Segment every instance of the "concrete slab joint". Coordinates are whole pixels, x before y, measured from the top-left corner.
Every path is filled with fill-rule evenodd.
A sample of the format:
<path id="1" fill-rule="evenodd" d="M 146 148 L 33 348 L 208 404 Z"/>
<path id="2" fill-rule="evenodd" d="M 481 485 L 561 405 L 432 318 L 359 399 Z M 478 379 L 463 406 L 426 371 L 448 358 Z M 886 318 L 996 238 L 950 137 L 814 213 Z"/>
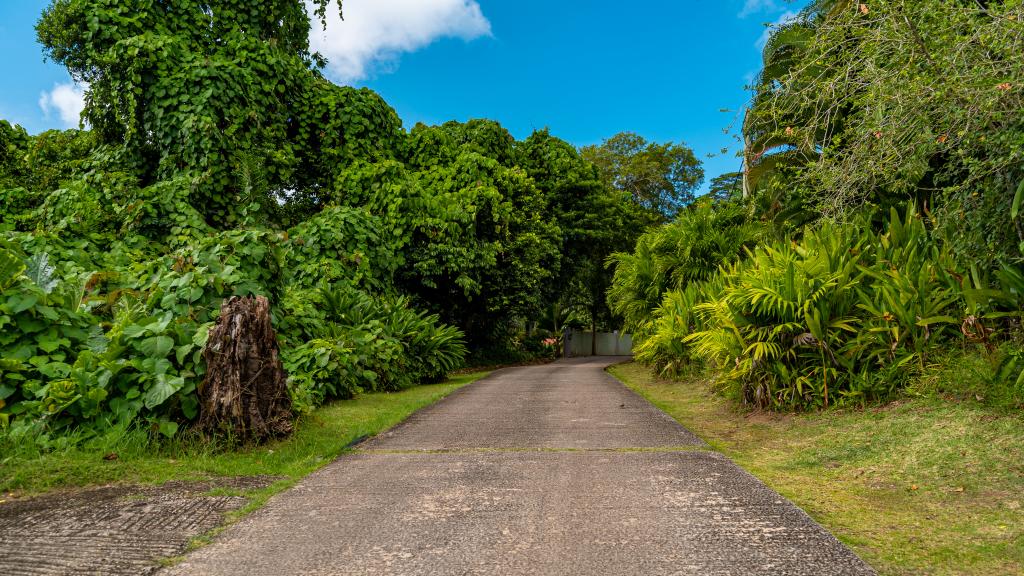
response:
<path id="1" fill-rule="evenodd" d="M 448 397 L 313 474 L 219 536 L 214 542 L 160 574 L 243 575 L 326 574 L 337 575 L 542 575 L 870 575 L 872 570 L 810 517 L 606 373 L 604 368 L 622 358 L 598 357 L 563 360 L 547 365 L 502 370 Z"/>

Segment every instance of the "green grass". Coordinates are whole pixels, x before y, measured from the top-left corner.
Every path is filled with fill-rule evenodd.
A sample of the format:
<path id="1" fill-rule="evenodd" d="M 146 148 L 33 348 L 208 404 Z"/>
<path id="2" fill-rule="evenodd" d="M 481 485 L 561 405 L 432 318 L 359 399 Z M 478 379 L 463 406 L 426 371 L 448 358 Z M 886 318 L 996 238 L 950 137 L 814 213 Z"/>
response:
<path id="1" fill-rule="evenodd" d="M 611 367 L 611 373 L 814 517 L 883 575 L 1003 575 L 1024 573 L 1024 418 L 1020 411 L 1010 411 L 975 401 L 953 401 L 934 396 L 905 399 L 875 408 L 788 415 L 746 412 L 712 392 L 707 382 L 697 375 L 679 382 L 660 380 L 637 363 Z M 957 372 L 947 366 L 935 372 L 940 378 Z"/>
<path id="2" fill-rule="evenodd" d="M 354 399 L 332 402 L 299 419 L 294 433 L 288 438 L 256 447 L 232 449 L 187 436 L 155 447 L 145 431 L 111 430 L 106 436 L 90 440 L 78 446 L 41 453 L 30 444 L 1 439 L 0 492 L 18 495 L 33 495 L 56 489 L 116 483 L 159 484 L 172 480 L 191 481 L 209 480 L 227 476 L 250 476 L 263 475 L 281 478 L 267 489 L 244 492 L 252 501 L 246 509 L 236 514 L 243 514 L 260 505 L 270 496 L 337 457 L 356 439 L 376 434 L 399 423 L 415 411 L 484 376 L 486 371 L 457 376 L 442 384 L 420 386 L 396 393 L 366 394 Z M 108 460 L 103 458 L 114 453 L 118 457 Z"/>

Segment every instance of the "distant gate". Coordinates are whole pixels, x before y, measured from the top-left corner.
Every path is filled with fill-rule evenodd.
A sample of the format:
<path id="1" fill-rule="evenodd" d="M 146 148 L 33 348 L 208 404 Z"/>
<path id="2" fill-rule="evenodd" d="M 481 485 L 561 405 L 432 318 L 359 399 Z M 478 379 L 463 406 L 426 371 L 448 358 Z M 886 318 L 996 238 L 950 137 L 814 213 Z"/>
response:
<path id="1" fill-rule="evenodd" d="M 630 334 L 621 334 L 617 332 L 598 332 L 596 336 L 596 356 L 632 356 L 632 339 Z M 587 331 L 568 330 L 565 334 L 565 357 L 572 357 L 591 356 L 594 349 L 594 333 Z"/>

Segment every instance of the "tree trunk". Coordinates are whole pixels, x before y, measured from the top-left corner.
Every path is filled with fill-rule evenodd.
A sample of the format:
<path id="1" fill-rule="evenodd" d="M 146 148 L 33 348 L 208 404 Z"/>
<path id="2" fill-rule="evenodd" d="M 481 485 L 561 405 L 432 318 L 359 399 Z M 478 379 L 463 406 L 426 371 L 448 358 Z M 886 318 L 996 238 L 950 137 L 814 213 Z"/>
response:
<path id="1" fill-rule="evenodd" d="M 597 356 L 597 350 L 596 341 L 597 337 L 596 324 L 596 317 L 592 314 L 592 347 L 591 356 Z"/>
<path id="2" fill-rule="evenodd" d="M 286 376 L 280 359 L 276 337 L 271 324 L 269 302 L 264 296 L 250 297 L 233 297 L 222 302 L 220 318 L 211 330 L 203 356 L 207 366 L 206 379 L 199 390 L 200 412 L 198 427 L 206 433 L 226 435 L 240 442 L 261 441 L 290 434 L 292 427 L 291 403 L 286 384 Z"/>

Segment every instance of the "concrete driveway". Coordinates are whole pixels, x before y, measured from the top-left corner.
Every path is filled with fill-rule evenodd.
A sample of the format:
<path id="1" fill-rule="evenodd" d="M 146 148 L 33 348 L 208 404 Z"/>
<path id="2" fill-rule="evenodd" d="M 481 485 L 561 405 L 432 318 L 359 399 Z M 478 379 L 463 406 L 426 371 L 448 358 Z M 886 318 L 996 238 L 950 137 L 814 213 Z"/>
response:
<path id="1" fill-rule="evenodd" d="M 800 510 L 604 372 L 617 358 L 562 360 L 550 365 L 506 369 L 461 390 L 303 480 L 163 574 L 228 575 L 528 575 L 867 575 L 875 572 Z"/>

